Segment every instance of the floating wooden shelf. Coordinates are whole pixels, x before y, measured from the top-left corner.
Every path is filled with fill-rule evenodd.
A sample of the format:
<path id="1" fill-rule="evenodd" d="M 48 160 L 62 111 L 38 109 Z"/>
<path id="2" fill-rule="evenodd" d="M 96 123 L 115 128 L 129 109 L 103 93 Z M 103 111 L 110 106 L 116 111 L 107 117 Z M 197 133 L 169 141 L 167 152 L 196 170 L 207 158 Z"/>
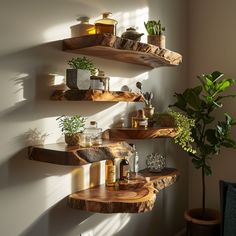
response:
<path id="1" fill-rule="evenodd" d="M 151 173 L 146 170 L 140 172 L 141 175 L 146 178 L 147 183 L 143 186 L 139 188 L 124 190 L 120 190 L 113 187 L 106 187 L 102 185 L 92 188 L 74 193 L 69 196 L 68 203 L 70 207 L 82 210 L 94 212 L 105 213 L 137 213 L 151 211 L 153 207 L 155 202 L 156 196 L 155 192 L 158 192 L 176 182 L 179 176 L 179 172 L 175 169 L 168 168 L 159 173 Z"/>
<path id="2" fill-rule="evenodd" d="M 120 141 L 121 142 L 108 141 L 104 141 L 102 145 L 95 146 L 89 147 L 84 148 L 79 146 L 74 146 L 72 147 L 68 146 L 64 143 L 49 144 L 45 145 L 33 146 L 29 147 L 29 158 L 33 160 L 50 163 L 64 165 L 84 165 L 84 164 L 96 162 L 107 159 L 123 158 L 124 156 L 128 157 L 132 155 L 133 151 L 132 147 L 128 143 Z"/>
<path id="3" fill-rule="evenodd" d="M 138 93 L 131 92 L 125 91 L 115 91 L 105 92 L 101 90 L 79 90 L 76 89 L 72 90 L 67 90 L 65 91 L 61 90 L 57 90 L 52 94 L 51 99 L 54 100 L 61 100 L 82 101 L 96 101 L 121 102 L 121 101 L 128 102 L 143 102 L 144 100 L 142 95 Z"/>
<path id="4" fill-rule="evenodd" d="M 158 138 L 175 137 L 176 133 L 176 129 L 175 128 L 165 127 L 150 127 L 146 128 L 119 128 L 109 129 L 104 132 L 104 139 L 117 140 L 136 139 L 149 139 Z"/>
<path id="5" fill-rule="evenodd" d="M 109 34 L 94 34 L 96 35 L 91 35 L 67 39 L 63 40 L 63 50 L 75 53 L 93 56 L 125 62 L 134 64 L 143 65 L 153 68 L 163 66 L 168 66 L 179 65 L 182 61 L 182 56 L 178 53 L 162 48 L 153 45 L 122 38 Z"/>

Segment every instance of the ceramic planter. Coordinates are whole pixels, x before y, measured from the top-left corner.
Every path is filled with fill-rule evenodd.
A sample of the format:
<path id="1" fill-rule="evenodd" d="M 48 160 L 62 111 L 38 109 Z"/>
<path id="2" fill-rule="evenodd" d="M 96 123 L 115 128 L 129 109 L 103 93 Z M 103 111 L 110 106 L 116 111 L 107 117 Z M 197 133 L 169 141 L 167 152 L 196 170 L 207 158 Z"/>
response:
<path id="1" fill-rule="evenodd" d="M 157 46 L 161 48 L 165 48 L 166 37 L 163 35 L 148 35 L 148 39 L 147 37 L 148 44 L 151 44 Z"/>
<path id="2" fill-rule="evenodd" d="M 90 87 L 90 76 L 91 74 L 89 70 L 73 69 L 67 69 L 66 72 L 66 83 L 69 88 L 72 89 L 88 90 Z"/>
<path id="3" fill-rule="evenodd" d="M 195 209 L 191 209 L 185 212 L 184 215 L 187 225 L 187 236 L 219 236 L 220 234 L 220 213 L 216 210 L 207 208 L 206 211 L 205 219 L 201 219 L 202 208 L 197 208 Z"/>
<path id="4" fill-rule="evenodd" d="M 74 146 L 79 145 L 80 137 L 80 133 L 78 133 L 71 135 L 65 134 L 65 141 L 68 146 Z"/>

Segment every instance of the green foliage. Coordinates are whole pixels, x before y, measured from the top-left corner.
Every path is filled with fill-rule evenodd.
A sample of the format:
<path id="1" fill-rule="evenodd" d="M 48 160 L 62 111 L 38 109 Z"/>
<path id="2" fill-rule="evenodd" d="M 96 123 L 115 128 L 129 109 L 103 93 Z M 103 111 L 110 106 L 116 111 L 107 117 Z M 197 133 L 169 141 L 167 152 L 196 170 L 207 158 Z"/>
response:
<path id="1" fill-rule="evenodd" d="M 203 208 L 205 208 L 205 175 L 211 175 L 212 172 L 210 164 L 210 160 L 218 155 L 222 147 L 232 148 L 236 148 L 236 144 L 231 135 L 232 126 L 236 124 L 228 113 L 224 113 L 224 121 L 217 120 L 213 112 L 223 108 L 223 100 L 230 97 L 235 98 L 236 95 L 222 95 L 223 92 L 234 84 L 234 79 L 225 78 L 222 72 L 215 71 L 210 74 L 204 74 L 197 77 L 200 81 L 200 85 L 196 87 L 187 89 L 182 93 L 175 93 L 176 102 L 170 107 L 176 107 L 183 111 L 190 118 L 195 120 L 195 126 L 192 127 L 192 136 L 194 141 L 196 152 L 191 154 L 193 164 L 195 168 L 202 170 L 203 196 Z"/>
<path id="2" fill-rule="evenodd" d="M 177 129 L 177 135 L 174 137 L 175 143 L 179 144 L 186 152 L 194 154 L 196 153 L 196 151 L 192 146 L 192 142 L 193 144 L 194 140 L 192 136 L 192 131 L 191 131 L 195 124 L 195 120 L 193 119 L 191 119 L 184 115 L 178 112 L 174 111 L 170 111 L 169 114 L 174 118 L 176 127 Z"/>
<path id="3" fill-rule="evenodd" d="M 97 73 L 97 69 L 94 64 L 91 60 L 85 57 L 79 57 L 75 58 L 72 58 L 72 59 L 68 61 L 69 66 L 74 69 L 76 69 L 89 70 L 91 73 L 91 75 L 95 75 Z"/>
<path id="4" fill-rule="evenodd" d="M 158 20 L 158 22 L 154 20 L 152 20 L 150 21 L 144 22 L 144 25 L 149 35 L 161 35 L 164 30 L 165 32 L 165 27 L 162 26 L 160 20 Z"/>
<path id="5" fill-rule="evenodd" d="M 82 132 L 84 129 L 86 119 L 80 116 L 81 115 L 76 115 L 71 117 L 63 115 L 56 119 L 59 123 L 59 127 L 60 127 L 63 134 L 73 135 L 74 134 Z"/>

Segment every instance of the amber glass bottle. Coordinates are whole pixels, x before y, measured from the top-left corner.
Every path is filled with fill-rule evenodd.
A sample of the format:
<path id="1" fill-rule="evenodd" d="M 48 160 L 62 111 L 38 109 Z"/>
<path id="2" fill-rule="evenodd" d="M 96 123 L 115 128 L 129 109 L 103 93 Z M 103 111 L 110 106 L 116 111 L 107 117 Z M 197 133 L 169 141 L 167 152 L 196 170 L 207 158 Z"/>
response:
<path id="1" fill-rule="evenodd" d="M 129 162 L 125 157 L 121 160 L 120 165 L 120 179 L 123 180 L 127 178 L 128 177 L 129 169 Z"/>
<path id="2" fill-rule="evenodd" d="M 106 13 L 103 13 L 103 18 L 96 21 L 95 22 L 95 28 L 96 34 L 109 33 L 116 35 L 116 26 L 118 22 L 115 20 L 111 18 L 108 17 L 111 16 L 112 13 L 108 12 L 104 12 Z"/>
<path id="3" fill-rule="evenodd" d="M 105 167 L 105 182 L 106 186 L 115 186 L 116 180 L 116 169 L 114 160 L 106 160 Z"/>

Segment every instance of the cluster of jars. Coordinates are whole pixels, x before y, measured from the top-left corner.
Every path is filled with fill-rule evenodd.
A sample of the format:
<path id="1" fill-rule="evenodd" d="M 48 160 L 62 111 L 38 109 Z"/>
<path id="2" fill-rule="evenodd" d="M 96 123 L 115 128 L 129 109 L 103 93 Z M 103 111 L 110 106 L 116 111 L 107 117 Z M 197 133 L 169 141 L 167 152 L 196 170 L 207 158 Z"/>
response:
<path id="1" fill-rule="evenodd" d="M 98 34 L 109 33 L 115 35 L 116 35 L 116 27 L 118 23 L 115 19 L 111 18 L 112 13 L 108 12 L 106 12 L 102 14 L 102 18 L 97 20 L 96 20 L 94 24 L 89 23 L 89 17 L 84 16 L 78 18 L 79 24 L 70 27 L 71 29 L 71 37 L 77 37 L 94 34 Z M 138 33 L 135 28 L 131 27 L 128 27 L 125 32 L 122 33 L 121 37 L 124 38 L 133 40 L 138 41 L 140 41 L 143 34 L 144 33 Z"/>
<path id="2" fill-rule="evenodd" d="M 118 22 L 110 17 L 111 17 L 111 13 L 110 12 L 106 12 L 102 14 L 102 19 L 95 21 L 95 24 L 93 24 L 89 23 L 89 17 L 80 17 L 77 19 L 79 22 L 79 24 L 72 26 L 71 27 L 71 36 L 74 37 L 79 37 L 81 36 L 93 34 L 110 33 L 114 35 L 116 35 L 116 26 Z"/>

